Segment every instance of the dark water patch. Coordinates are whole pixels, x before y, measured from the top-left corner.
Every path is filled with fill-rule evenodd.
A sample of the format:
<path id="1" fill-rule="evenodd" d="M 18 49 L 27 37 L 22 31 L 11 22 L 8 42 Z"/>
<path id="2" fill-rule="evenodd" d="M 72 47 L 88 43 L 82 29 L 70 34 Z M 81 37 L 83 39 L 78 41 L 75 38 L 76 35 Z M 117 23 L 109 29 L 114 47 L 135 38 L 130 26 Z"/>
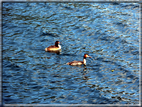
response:
<path id="1" fill-rule="evenodd" d="M 3 60 L 3 68 L 8 68 L 8 67 L 16 71 L 19 71 L 20 69 L 20 67 L 13 63 L 11 63 L 8 61 Z"/>
<path id="2" fill-rule="evenodd" d="M 124 4 L 126 3 L 120 3 L 120 6 L 123 7 L 131 7 L 136 8 L 137 7 L 138 9 L 139 5 L 135 3 L 130 3 Z"/>
<path id="3" fill-rule="evenodd" d="M 103 58 L 96 58 L 96 60 L 103 61 L 105 59 Z"/>
<path id="4" fill-rule="evenodd" d="M 114 2 L 110 4 L 114 5 L 120 5 L 120 3 L 116 2 Z"/>
<path id="5" fill-rule="evenodd" d="M 116 22 L 112 24 L 115 24 L 121 27 L 126 27 L 127 25 L 128 24 L 124 24 L 121 22 Z"/>
<path id="6" fill-rule="evenodd" d="M 36 85 L 38 86 L 31 86 L 31 88 L 33 88 L 35 90 L 40 90 L 42 87 L 43 89 L 43 87 Z"/>
<path id="7" fill-rule="evenodd" d="M 62 7 L 66 9 L 64 10 L 72 10 L 74 9 L 68 6 L 64 6 Z"/>
<path id="8" fill-rule="evenodd" d="M 42 36 L 47 36 L 56 37 L 60 37 L 56 34 L 50 33 L 43 33 Z"/>
<path id="9" fill-rule="evenodd" d="M 139 51 L 135 50 L 135 51 L 130 52 L 134 55 L 139 55 Z"/>
<path id="10" fill-rule="evenodd" d="M 75 54 L 66 54 L 62 53 L 64 54 L 60 54 L 60 56 L 78 56 Z"/>

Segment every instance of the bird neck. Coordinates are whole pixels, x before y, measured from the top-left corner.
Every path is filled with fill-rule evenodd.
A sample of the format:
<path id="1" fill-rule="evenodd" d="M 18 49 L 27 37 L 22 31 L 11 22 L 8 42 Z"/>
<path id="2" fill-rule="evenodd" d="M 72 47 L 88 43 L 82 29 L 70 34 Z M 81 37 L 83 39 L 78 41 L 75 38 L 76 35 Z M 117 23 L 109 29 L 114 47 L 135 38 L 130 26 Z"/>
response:
<path id="1" fill-rule="evenodd" d="M 61 49 L 61 45 L 58 44 L 59 49 Z"/>
<path id="2" fill-rule="evenodd" d="M 83 61 L 84 65 L 86 65 L 86 58 L 84 58 Z"/>

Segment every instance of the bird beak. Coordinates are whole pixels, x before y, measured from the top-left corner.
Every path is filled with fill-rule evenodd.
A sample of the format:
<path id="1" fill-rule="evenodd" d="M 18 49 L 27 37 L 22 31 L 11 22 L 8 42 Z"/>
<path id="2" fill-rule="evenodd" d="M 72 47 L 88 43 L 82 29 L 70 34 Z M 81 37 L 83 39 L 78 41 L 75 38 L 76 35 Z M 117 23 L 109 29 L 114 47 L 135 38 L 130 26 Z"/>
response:
<path id="1" fill-rule="evenodd" d="M 88 55 L 88 57 L 92 58 L 92 57 Z"/>

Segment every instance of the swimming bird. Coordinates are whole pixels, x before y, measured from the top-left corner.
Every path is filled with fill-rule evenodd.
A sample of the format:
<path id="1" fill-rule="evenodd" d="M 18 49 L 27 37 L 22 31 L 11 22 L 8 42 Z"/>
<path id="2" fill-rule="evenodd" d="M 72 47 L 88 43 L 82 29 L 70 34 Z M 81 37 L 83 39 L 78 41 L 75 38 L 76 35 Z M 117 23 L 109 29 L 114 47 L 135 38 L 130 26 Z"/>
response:
<path id="1" fill-rule="evenodd" d="M 82 65 L 82 64 L 86 65 L 86 58 L 88 57 L 93 58 L 87 54 L 84 54 L 83 61 L 76 61 L 68 62 L 67 65 L 71 65 L 75 66 L 78 65 Z"/>
<path id="2" fill-rule="evenodd" d="M 55 45 L 50 46 L 46 48 L 45 47 L 45 51 L 50 51 L 50 52 L 54 51 L 58 51 L 61 50 L 61 45 L 59 45 L 60 43 L 61 42 L 57 41 L 56 40 Z"/>

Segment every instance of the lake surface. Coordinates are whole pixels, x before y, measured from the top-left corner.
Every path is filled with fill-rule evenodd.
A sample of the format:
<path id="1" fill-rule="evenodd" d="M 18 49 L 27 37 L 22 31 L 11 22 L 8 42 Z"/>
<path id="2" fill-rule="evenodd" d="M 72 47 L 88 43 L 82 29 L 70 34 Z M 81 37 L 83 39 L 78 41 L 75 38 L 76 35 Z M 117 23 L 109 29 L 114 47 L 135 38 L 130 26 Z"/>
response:
<path id="1" fill-rule="evenodd" d="M 3 61 L 2 84 L 3 104 L 139 104 L 139 88 L 139 78 L 140 80 L 139 71 L 139 23 L 140 17 L 139 4 L 135 3 L 38 3 L 11 3 L 2 3 L 2 30 L 3 40 L 2 55 Z M 85 53 L 89 54 L 94 60 L 87 58 L 87 66 L 70 66 L 65 63 L 75 60 L 83 61 L 83 56 Z M 62 50 L 60 53 L 55 53 L 45 52 L 44 49 L 49 46 L 54 44 L 57 40 L 61 42 Z"/>

